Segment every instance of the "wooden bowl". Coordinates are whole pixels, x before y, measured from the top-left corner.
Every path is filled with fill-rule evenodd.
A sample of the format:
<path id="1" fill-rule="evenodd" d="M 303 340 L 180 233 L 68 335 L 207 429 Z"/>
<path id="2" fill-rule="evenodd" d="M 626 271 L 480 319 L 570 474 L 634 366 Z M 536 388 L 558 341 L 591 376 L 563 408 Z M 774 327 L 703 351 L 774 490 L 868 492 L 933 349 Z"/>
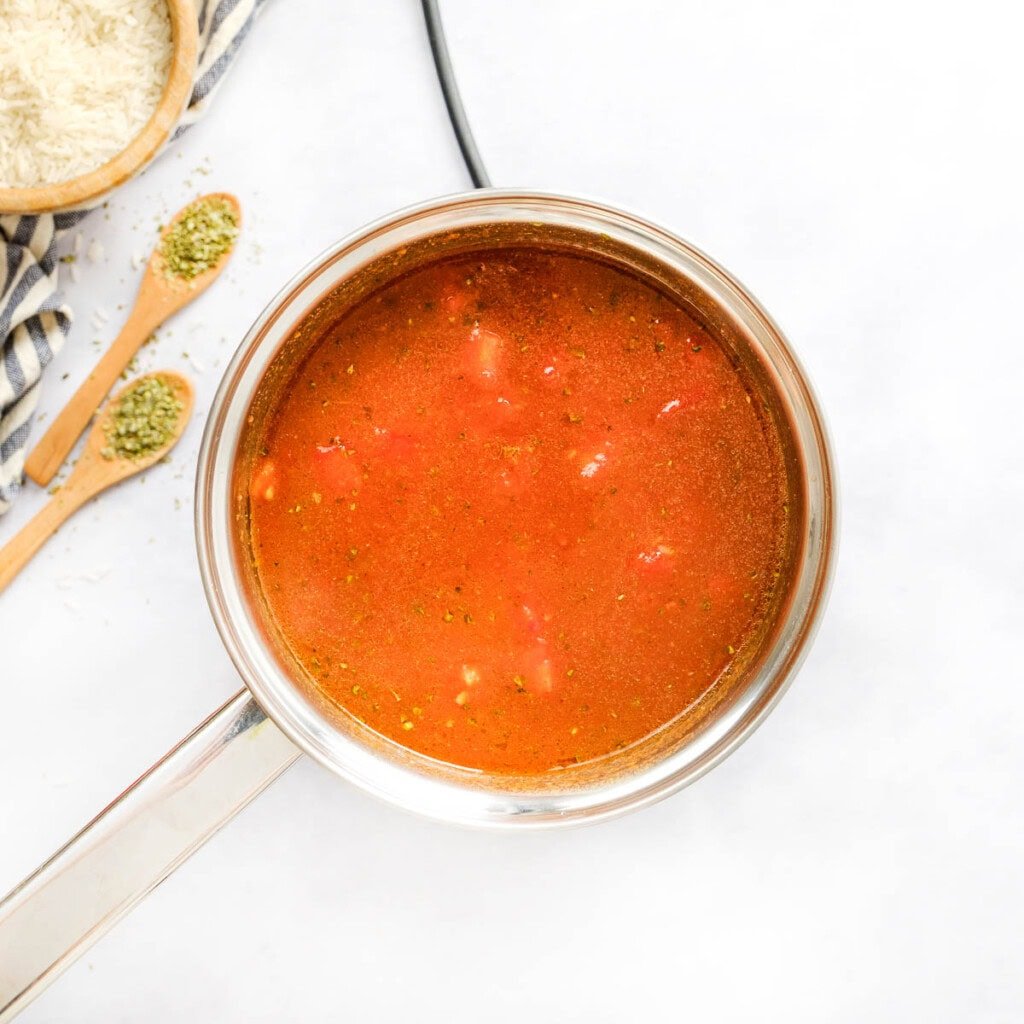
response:
<path id="1" fill-rule="evenodd" d="M 28 188 L 0 188 L 0 214 L 39 214 L 90 205 L 127 180 L 149 163 L 174 129 L 191 93 L 197 58 L 198 26 L 193 0 L 166 0 L 170 19 L 172 38 L 172 55 L 168 77 L 160 100 L 152 116 L 139 133 L 120 153 L 93 171 L 62 182 Z"/>

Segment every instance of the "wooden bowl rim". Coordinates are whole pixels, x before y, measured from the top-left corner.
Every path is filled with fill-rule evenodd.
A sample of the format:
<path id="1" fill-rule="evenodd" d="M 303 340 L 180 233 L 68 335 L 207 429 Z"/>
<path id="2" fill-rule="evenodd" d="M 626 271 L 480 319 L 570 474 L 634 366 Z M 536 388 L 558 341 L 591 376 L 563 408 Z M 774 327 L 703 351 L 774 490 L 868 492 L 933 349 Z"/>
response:
<path id="1" fill-rule="evenodd" d="M 36 214 L 54 212 L 88 204 L 125 182 L 149 162 L 165 142 L 178 121 L 192 90 L 198 47 L 198 24 L 192 0 L 165 0 L 170 18 L 172 37 L 171 65 L 161 98 L 150 118 L 136 136 L 121 152 L 99 167 L 80 176 L 58 183 L 27 188 L 0 188 L 0 214 Z"/>

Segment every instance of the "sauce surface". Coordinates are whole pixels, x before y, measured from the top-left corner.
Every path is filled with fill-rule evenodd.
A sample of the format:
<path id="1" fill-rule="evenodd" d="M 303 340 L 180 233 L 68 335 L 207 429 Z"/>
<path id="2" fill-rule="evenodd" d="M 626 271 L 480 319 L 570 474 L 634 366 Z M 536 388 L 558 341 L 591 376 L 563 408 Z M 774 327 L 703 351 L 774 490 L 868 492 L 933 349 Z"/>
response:
<path id="1" fill-rule="evenodd" d="M 671 299 L 624 271 L 589 258 L 532 248 L 506 248 L 425 266 L 375 292 L 327 329 L 300 366 L 268 421 L 249 484 L 253 552 L 268 608 L 294 656 L 328 696 L 384 736 L 439 760 L 494 772 L 534 773 L 598 757 L 639 740 L 689 709 L 760 634 L 782 564 L 788 495 L 778 428 L 725 349 Z"/>

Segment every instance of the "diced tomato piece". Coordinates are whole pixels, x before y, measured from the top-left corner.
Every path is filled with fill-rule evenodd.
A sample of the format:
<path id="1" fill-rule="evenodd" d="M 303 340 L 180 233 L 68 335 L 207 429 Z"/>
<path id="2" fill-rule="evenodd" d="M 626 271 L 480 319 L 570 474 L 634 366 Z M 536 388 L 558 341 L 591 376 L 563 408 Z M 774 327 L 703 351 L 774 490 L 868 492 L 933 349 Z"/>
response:
<path id="1" fill-rule="evenodd" d="M 487 434 L 507 431 L 515 424 L 521 407 L 503 395 L 485 394 L 468 404 L 466 423 L 470 432 Z"/>
<path id="2" fill-rule="evenodd" d="M 496 388 L 499 383 L 499 371 L 505 342 L 499 335 L 476 326 L 472 330 L 465 347 L 462 363 L 462 372 L 465 378 L 487 388 Z"/>
<path id="3" fill-rule="evenodd" d="M 417 433 L 411 429 L 404 427 L 374 427 L 375 447 L 383 458 L 398 463 L 408 462 L 416 453 L 420 445 L 420 439 Z"/>
<path id="4" fill-rule="evenodd" d="M 461 288 L 454 286 L 449 290 L 445 291 L 441 298 L 441 308 L 450 315 L 459 315 L 463 313 L 470 303 L 472 297 L 467 289 Z"/>
<path id="5" fill-rule="evenodd" d="M 687 412 L 706 402 L 710 395 L 709 385 L 702 375 L 683 376 L 673 391 L 671 396 L 659 408 L 654 420 L 659 423 L 674 423 L 686 416 Z"/>
<path id="6" fill-rule="evenodd" d="M 250 497 L 269 501 L 273 500 L 279 489 L 279 476 L 276 465 L 269 459 L 264 459 L 257 467 L 251 477 L 250 484 Z"/>
<path id="7" fill-rule="evenodd" d="M 478 350 L 477 354 L 480 375 L 489 379 L 497 378 L 499 357 L 504 344 L 502 339 L 492 332 L 478 329 L 476 342 Z"/>
<path id="8" fill-rule="evenodd" d="M 518 662 L 522 665 L 522 671 L 517 678 L 517 684 L 520 688 L 537 693 L 548 693 L 552 691 L 554 683 L 554 672 L 545 636 L 543 635 L 546 625 L 544 618 L 536 613 L 528 604 L 520 605 L 518 617 L 520 625 L 526 636 L 526 640 Z"/>
<path id="9" fill-rule="evenodd" d="M 549 693 L 553 690 L 554 676 L 552 665 L 547 655 L 547 648 L 541 643 L 527 651 L 523 660 L 525 683 L 524 688 L 537 693 Z"/>
<path id="10" fill-rule="evenodd" d="M 520 447 L 511 447 L 503 457 L 499 478 L 505 493 L 511 497 L 520 497 L 528 491 L 536 478 L 538 467 L 536 456 L 532 453 Z"/>
<path id="11" fill-rule="evenodd" d="M 683 399 L 679 398 L 673 398 L 665 403 L 660 409 L 656 415 L 656 419 L 664 419 L 673 416 L 684 408 Z"/>
<path id="12" fill-rule="evenodd" d="M 314 473 L 319 485 L 327 492 L 337 496 L 350 494 L 359 490 L 363 482 L 361 466 L 353 451 L 341 443 L 324 446 L 316 445 L 314 452 Z"/>
<path id="13" fill-rule="evenodd" d="M 695 354 L 692 349 L 687 351 L 684 366 L 671 392 L 665 395 L 655 415 L 655 421 L 661 423 L 675 421 L 692 409 L 705 404 L 714 399 L 717 390 L 715 379 L 714 358 L 709 350 L 699 350 Z"/>
<path id="14" fill-rule="evenodd" d="M 570 450 L 570 457 L 578 467 L 579 478 L 583 481 L 592 481 L 603 484 L 608 469 L 612 462 L 614 453 L 614 445 L 609 439 L 597 442 L 585 441 L 578 448 Z"/>
<path id="15" fill-rule="evenodd" d="M 533 636 L 540 636 L 544 624 L 542 618 L 529 605 L 523 604 L 520 607 L 520 612 L 521 620 L 528 635 Z"/>
<path id="16" fill-rule="evenodd" d="M 475 304 L 479 296 L 479 289 L 473 284 L 469 268 L 450 266 L 438 273 L 437 292 L 440 311 L 450 317 L 459 318 L 475 309 Z"/>
<path id="17" fill-rule="evenodd" d="M 553 387 L 557 386 L 562 387 L 564 383 L 565 374 L 562 361 L 558 355 L 552 355 L 544 358 L 541 364 L 539 374 L 543 384 Z"/>
<path id="18" fill-rule="evenodd" d="M 471 283 L 467 269 L 450 268 L 441 275 L 438 288 L 439 298 L 439 305 L 442 312 L 450 316 L 459 317 L 472 310 L 479 295 L 479 290 Z"/>
<path id="19" fill-rule="evenodd" d="M 636 557 L 635 566 L 643 578 L 651 580 L 664 580 L 670 578 L 676 568 L 676 551 L 671 547 L 662 543 L 658 543 L 639 552 Z"/>
<path id="20" fill-rule="evenodd" d="M 702 404 L 707 400 L 709 393 L 708 387 L 704 381 L 689 379 L 683 376 L 677 386 L 673 388 L 672 394 L 660 406 L 655 416 L 655 422 L 660 423 L 671 424 L 679 421 L 686 416 L 688 411 Z"/>
<path id="21" fill-rule="evenodd" d="M 602 450 L 595 453 L 585 462 L 580 471 L 580 475 L 587 478 L 594 477 L 600 470 L 604 468 L 607 462 L 607 453 Z"/>

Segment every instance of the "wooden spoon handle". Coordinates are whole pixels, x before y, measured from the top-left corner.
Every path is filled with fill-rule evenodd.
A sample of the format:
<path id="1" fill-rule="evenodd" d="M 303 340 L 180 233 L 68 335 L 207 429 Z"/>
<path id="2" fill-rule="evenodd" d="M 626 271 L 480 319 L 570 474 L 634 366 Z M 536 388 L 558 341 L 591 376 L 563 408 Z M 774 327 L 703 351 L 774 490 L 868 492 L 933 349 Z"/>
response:
<path id="1" fill-rule="evenodd" d="M 77 489 L 58 492 L 0 551 L 0 591 L 3 591 L 61 524 L 89 498 L 89 494 Z"/>
<path id="2" fill-rule="evenodd" d="M 100 404 L 137 351 L 163 318 L 156 319 L 151 309 L 137 306 L 113 343 L 52 424 L 26 460 L 25 474 L 42 487 L 47 485 L 63 463 Z"/>

